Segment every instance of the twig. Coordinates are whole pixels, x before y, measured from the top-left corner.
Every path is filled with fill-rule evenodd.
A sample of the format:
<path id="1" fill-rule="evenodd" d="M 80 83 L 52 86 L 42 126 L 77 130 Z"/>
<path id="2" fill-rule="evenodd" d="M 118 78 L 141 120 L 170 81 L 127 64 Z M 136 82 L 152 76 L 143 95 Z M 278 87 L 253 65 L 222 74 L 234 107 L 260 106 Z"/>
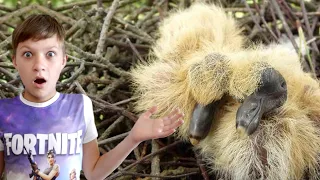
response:
<path id="1" fill-rule="evenodd" d="M 89 59 L 94 60 L 98 60 L 99 62 L 103 62 L 108 69 L 109 71 L 113 72 L 118 75 L 127 78 L 125 77 L 130 77 L 130 74 L 127 72 L 116 67 L 108 61 L 110 60 L 103 57 L 92 54 L 88 52 L 86 52 L 70 43 L 66 42 L 65 42 L 67 46 L 68 47 L 73 50 L 74 50 L 80 54 L 80 55 L 84 56 Z"/>
<path id="2" fill-rule="evenodd" d="M 141 28 L 147 32 L 147 33 L 151 32 L 150 30 L 155 28 L 158 26 L 154 25 L 159 22 L 161 20 L 160 17 L 156 16 L 154 17 L 153 17 L 145 21 Z"/>
<path id="3" fill-rule="evenodd" d="M 79 62 L 68 62 L 66 65 L 66 67 L 73 66 L 80 66 L 83 62 L 85 66 L 94 67 L 95 67 L 105 70 L 110 70 L 109 66 L 99 63 L 85 61 L 76 57 L 69 55 L 68 56 L 68 57 L 74 59 L 78 61 Z M 0 62 L 0 67 L 2 67 L 6 65 L 1 66 L 3 65 Z"/>
<path id="4" fill-rule="evenodd" d="M 318 22 L 319 17 L 318 19 L 318 17 L 314 17 L 313 20 L 311 31 L 311 32 L 315 32 L 314 31 Z M 316 13 L 318 13 L 320 16 L 320 11 L 319 13 L 320 9 L 320 8 L 319 6 Z"/>
<path id="5" fill-rule="evenodd" d="M 311 31 L 309 22 L 308 18 L 306 14 L 306 10 L 304 0 L 300 0 L 300 3 L 303 14 L 303 18 L 306 26 L 308 36 L 308 40 L 312 39 L 313 35 L 312 36 L 312 31 Z M 313 49 L 315 50 L 317 54 L 319 54 L 319 50 L 315 42 L 313 41 L 311 44 Z M 313 62 L 312 62 L 313 64 L 315 63 Z"/>
<path id="6" fill-rule="evenodd" d="M 183 142 L 184 141 L 180 140 L 178 141 L 177 141 L 167 146 L 162 148 L 158 151 L 154 153 L 152 153 L 140 159 L 134 163 L 130 165 L 129 165 L 126 167 L 121 171 L 119 171 L 110 176 L 111 177 L 106 178 L 106 180 L 110 180 L 118 177 L 125 174 L 123 173 L 136 165 L 141 162 L 147 159 L 152 157 L 157 154 L 161 153 L 169 149 L 170 148 L 174 147 L 179 144 Z"/>
<path id="7" fill-rule="evenodd" d="M 316 6 L 314 6 L 314 4 L 311 0 L 312 3 L 308 2 L 305 2 L 306 8 L 312 11 L 315 11 L 316 10 Z M 285 0 L 286 2 L 291 3 L 292 3 L 298 6 L 300 2 L 298 1 L 300 0 Z"/>
<path id="8" fill-rule="evenodd" d="M 73 83 L 77 86 L 76 91 L 77 89 L 79 93 L 80 92 L 82 94 L 88 95 L 87 94 L 78 81 L 76 81 Z"/>
<path id="9" fill-rule="evenodd" d="M 112 18 L 116 21 L 115 22 L 121 23 L 120 24 L 124 25 L 124 28 L 127 29 L 131 30 L 132 32 L 136 33 L 145 38 L 149 39 L 149 41 L 154 42 L 154 40 L 151 36 L 135 26 L 132 25 L 119 18 L 115 16 Z"/>
<path id="10" fill-rule="evenodd" d="M 26 13 L 27 12 L 35 8 L 35 6 L 31 5 L 29 6 L 27 6 L 23 8 L 13 11 L 15 12 L 8 13 L 5 15 L 1 17 L 0 18 L 0 24 L 1 24 L 8 21 L 11 18 L 15 16 L 19 16 Z"/>
<path id="11" fill-rule="evenodd" d="M 117 125 L 123 121 L 124 120 L 124 116 L 120 116 L 114 123 L 111 124 L 113 125 L 111 125 L 102 133 L 98 139 L 98 141 L 100 141 L 104 139 L 109 136 L 113 129 L 114 130 L 117 126 Z"/>
<path id="12" fill-rule="evenodd" d="M 133 101 L 139 99 L 136 97 L 132 97 L 128 99 L 126 99 L 112 104 L 116 106 L 128 103 L 128 102 Z"/>
<path id="13" fill-rule="evenodd" d="M 198 166 L 199 166 L 201 173 L 204 179 L 205 180 L 209 180 L 209 177 L 207 172 L 204 166 L 201 155 L 198 154 L 198 152 L 194 151 L 194 153 L 196 157 Z"/>
<path id="14" fill-rule="evenodd" d="M 136 55 L 140 61 L 143 61 L 143 59 L 139 52 L 131 42 L 129 38 L 126 38 L 126 42 L 130 45 L 131 48 L 134 53 L 135 55 L 136 53 Z"/>
<path id="15" fill-rule="evenodd" d="M 114 0 L 110 8 L 106 17 L 105 17 L 101 32 L 100 31 L 100 36 L 97 47 L 95 53 L 96 55 L 101 56 L 102 52 L 103 52 L 107 34 L 112 18 L 116 10 L 119 5 L 119 0 Z"/>
<path id="16" fill-rule="evenodd" d="M 89 95 L 90 98 L 92 99 L 96 106 L 97 106 L 102 109 L 108 109 L 116 111 L 123 113 L 121 114 L 127 117 L 133 121 L 135 122 L 137 120 L 137 116 L 134 114 L 126 110 L 125 109 L 114 105 L 102 100 L 103 99 L 98 100 L 101 102 L 98 102 L 97 99 L 99 99 L 93 96 Z M 102 102 L 104 103 L 101 103 Z"/>
<path id="17" fill-rule="evenodd" d="M 160 175 L 160 159 L 158 155 L 156 155 L 152 157 L 151 166 L 151 175 L 155 175 L 156 176 Z M 155 140 L 152 140 L 151 145 L 152 143 L 152 151 L 150 152 L 154 153 L 158 151 L 159 150 L 159 146 Z M 152 180 L 160 180 L 159 178 L 155 178 Z"/>
<path id="18" fill-rule="evenodd" d="M 70 78 L 64 80 L 59 84 L 57 85 L 60 86 L 64 86 L 72 82 L 78 77 L 79 77 L 84 70 L 85 70 L 84 62 L 85 61 L 81 62 L 80 67 L 74 72 Z"/>
<path id="19" fill-rule="evenodd" d="M 263 13 L 260 12 L 255 1 L 256 0 L 253 0 L 254 3 L 257 11 L 263 23 L 272 36 L 276 42 L 278 42 L 278 38 L 271 29 L 266 21 L 264 17 L 264 10 Z M 267 4 L 265 2 L 263 5 L 263 8 L 261 9 L 265 9 L 265 8 Z M 249 7 L 248 5 L 247 9 Z"/>
<path id="20" fill-rule="evenodd" d="M 282 7 L 284 14 L 286 14 L 289 20 L 290 21 L 295 22 L 297 19 L 296 15 L 294 13 L 287 2 L 288 1 L 282 0 L 277 0 L 279 5 L 279 6 L 282 5 L 281 7 Z"/>
<path id="21" fill-rule="evenodd" d="M 281 20 L 283 24 L 285 30 L 290 40 L 294 47 L 297 54 L 299 54 L 299 48 L 296 43 L 293 37 L 293 35 L 283 15 L 280 9 L 278 4 L 277 4 L 276 0 L 270 0 L 271 3 L 275 9 L 278 16 Z"/>
<path id="22" fill-rule="evenodd" d="M 153 7 L 151 11 L 148 12 L 144 18 L 145 19 L 140 20 L 136 23 L 136 27 L 140 28 L 141 26 L 142 28 L 143 23 L 148 19 L 149 19 L 158 11 L 157 8 Z"/>
<path id="23" fill-rule="evenodd" d="M 0 10 L 2 11 L 11 12 L 15 10 L 13 9 L 3 5 L 0 5 Z"/>
<path id="24" fill-rule="evenodd" d="M 97 124 L 96 122 L 96 126 L 97 130 L 104 128 L 105 129 L 104 127 L 107 127 L 119 117 L 118 113 L 116 113 L 116 114 L 110 117 L 111 116 L 107 116 L 108 118 L 98 122 Z M 94 114 L 96 114 L 96 112 L 95 112 L 96 110 L 94 110 Z"/>
<path id="25" fill-rule="evenodd" d="M 99 97 L 101 99 L 106 99 L 108 95 L 109 95 L 116 89 L 121 85 L 125 84 L 126 82 L 126 80 L 125 79 L 121 77 L 121 78 L 118 79 L 113 81 L 110 85 L 106 87 L 101 91 L 100 90 Z"/>
<path id="26" fill-rule="evenodd" d="M 84 19 L 85 18 L 82 18 L 80 19 L 74 24 L 73 25 L 70 29 L 69 28 L 67 32 L 66 30 L 66 35 L 65 35 L 66 37 L 65 38 L 67 39 L 78 30 L 79 30 L 80 27 L 85 27 L 87 23 Z"/>
<path id="27" fill-rule="evenodd" d="M 136 34 L 134 34 L 130 32 L 124 30 L 120 28 L 114 26 L 114 27 L 111 28 L 115 30 L 115 31 L 128 36 L 131 37 L 135 38 L 143 42 L 149 43 L 150 44 L 154 43 L 154 41 L 149 39 L 149 38 L 142 37 Z"/>
<path id="28" fill-rule="evenodd" d="M 178 160 L 173 160 L 175 161 L 169 161 L 165 162 L 161 161 L 160 164 L 162 166 L 169 166 L 167 165 L 174 166 L 187 166 L 198 167 L 198 164 L 194 162 L 182 162 Z M 136 162 L 136 160 L 124 160 L 124 162 L 122 163 L 129 164 Z M 147 165 L 151 164 L 151 162 L 147 160 L 144 161 L 139 163 L 142 164 L 147 164 Z"/>
<path id="29" fill-rule="evenodd" d="M 10 36 L 8 37 L 0 43 L 0 49 L 5 49 L 3 48 L 9 44 L 11 44 L 12 38 L 12 36 Z"/>
<path id="30" fill-rule="evenodd" d="M 6 83 L 5 83 L 1 81 L 0 82 L 0 88 L 3 89 L 8 89 L 8 90 L 13 92 L 13 93 L 17 95 L 18 94 L 22 91 L 22 89 L 14 87 L 13 85 Z"/>
<path id="31" fill-rule="evenodd" d="M 278 38 L 279 36 L 280 38 L 281 34 L 280 31 L 277 25 L 277 19 L 274 11 L 271 5 L 269 9 L 270 11 L 273 22 L 272 20 L 272 24 L 274 28 Z"/>
<path id="32" fill-rule="evenodd" d="M 255 25 L 252 31 L 251 32 L 250 36 L 251 38 L 253 37 L 255 33 L 260 32 L 264 32 L 264 31 L 261 27 L 259 23 L 260 19 L 259 22 L 256 17 L 258 16 L 253 15 L 252 11 L 250 11 L 250 8 L 246 0 L 243 0 L 244 3 L 246 7 L 247 8 L 249 9 L 249 13 Z M 262 33 L 262 37 L 264 38 L 267 43 L 270 43 L 269 39 L 266 37 L 264 33 Z M 259 28 L 257 29 L 259 30 L 255 31 L 255 27 Z"/>
<path id="33" fill-rule="evenodd" d="M 121 47 L 124 47 L 130 49 L 131 46 L 126 43 L 123 43 L 116 40 L 112 38 L 106 38 L 106 42 L 107 42 L 114 45 Z M 147 50 L 150 49 L 151 46 L 147 45 L 139 44 L 131 44 L 137 49 L 143 49 Z"/>
<path id="34" fill-rule="evenodd" d="M 76 22 L 77 21 L 69 17 L 55 11 L 43 6 L 37 5 L 35 3 L 34 7 L 40 11 L 42 11 L 42 12 L 55 17 L 60 20 L 68 24 L 75 24 Z"/>
<path id="35" fill-rule="evenodd" d="M 8 55 L 12 53 L 10 51 L 6 51 L 6 52 L 0 55 L 0 59 L 4 59 L 3 58 L 8 56 Z"/>
<path id="36" fill-rule="evenodd" d="M 7 37 L 4 33 L 0 31 L 0 38 L 4 40 L 8 38 Z"/>
<path id="37" fill-rule="evenodd" d="M 136 173 L 125 171 L 121 171 L 123 175 L 141 176 L 146 177 L 153 177 L 163 179 L 177 178 L 188 177 L 192 175 L 198 174 L 199 172 L 200 171 L 196 168 L 192 168 L 194 169 L 190 171 L 192 172 L 183 173 L 185 174 L 179 174 L 170 176 L 166 176 L 158 175 L 160 176 L 147 174 L 140 173 Z M 108 177 L 107 179 L 109 179 Z"/>
<path id="38" fill-rule="evenodd" d="M 39 4 L 33 4 L 28 6 L 27 6 L 20 9 L 14 11 L 10 13 L 8 13 L 4 16 L 0 17 L 0 24 L 1 24 L 7 21 L 11 18 L 16 16 L 20 16 L 24 14 L 29 11 L 34 10 L 38 10 L 55 17 L 69 24 L 73 24 L 77 22 L 71 18 L 68 17 L 61 14 L 46 7 L 38 5 Z"/>
<path id="39" fill-rule="evenodd" d="M 62 6 L 58 7 L 53 10 L 58 11 L 62 11 L 66 10 L 71 9 L 75 6 L 87 6 L 92 5 L 98 2 L 96 1 L 98 0 L 85 0 L 87 1 L 82 1 L 71 3 L 66 4 Z M 110 2 L 113 0 L 100 0 L 103 2 Z"/>
<path id="40" fill-rule="evenodd" d="M 16 79 L 16 76 L 12 74 L 12 73 L 5 69 L 1 67 L 0 68 L 0 72 L 4 74 L 4 75 L 10 79 L 7 80 L 12 80 Z"/>

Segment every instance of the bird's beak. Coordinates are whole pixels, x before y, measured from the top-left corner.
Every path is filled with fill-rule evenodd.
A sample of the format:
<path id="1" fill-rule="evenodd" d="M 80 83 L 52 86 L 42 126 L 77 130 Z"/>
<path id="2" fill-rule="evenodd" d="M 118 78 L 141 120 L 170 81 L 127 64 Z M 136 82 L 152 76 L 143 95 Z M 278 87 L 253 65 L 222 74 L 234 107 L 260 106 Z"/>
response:
<path id="1" fill-rule="evenodd" d="M 264 104 L 265 100 L 261 97 L 257 97 L 255 93 L 246 98 L 242 105 L 238 108 L 236 116 L 236 127 L 238 132 L 242 135 L 250 135 L 255 132 L 257 128 L 264 113 L 264 109 L 265 105 Z"/>
<path id="2" fill-rule="evenodd" d="M 266 114 L 272 112 L 277 108 L 283 105 L 287 98 L 287 88 L 285 80 L 279 72 L 272 68 L 267 68 L 262 72 L 261 77 L 261 84 L 259 88 L 253 93 L 247 97 L 237 111 L 236 118 L 236 125 L 237 131 L 241 134 L 245 134 L 250 135 L 256 131 L 258 127 L 262 117 Z"/>
<path id="3" fill-rule="evenodd" d="M 196 105 L 192 114 L 192 116 L 189 127 L 189 138 L 192 145 L 196 145 L 203 139 L 207 136 L 211 128 L 215 113 L 218 108 L 219 101 L 215 101 L 207 105 L 203 105 L 197 104 Z"/>

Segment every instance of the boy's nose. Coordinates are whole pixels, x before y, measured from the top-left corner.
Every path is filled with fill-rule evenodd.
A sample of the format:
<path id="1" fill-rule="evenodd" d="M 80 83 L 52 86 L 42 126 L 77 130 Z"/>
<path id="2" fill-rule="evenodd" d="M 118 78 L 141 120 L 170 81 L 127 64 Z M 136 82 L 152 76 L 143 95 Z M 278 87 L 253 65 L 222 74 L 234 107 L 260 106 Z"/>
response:
<path id="1" fill-rule="evenodd" d="M 38 63 L 34 65 L 34 71 L 45 71 L 45 66 L 39 63 Z"/>
<path id="2" fill-rule="evenodd" d="M 44 61 L 43 58 L 40 57 L 36 57 L 35 59 L 34 68 L 33 66 L 34 71 L 45 71 L 46 70 L 46 66 Z"/>

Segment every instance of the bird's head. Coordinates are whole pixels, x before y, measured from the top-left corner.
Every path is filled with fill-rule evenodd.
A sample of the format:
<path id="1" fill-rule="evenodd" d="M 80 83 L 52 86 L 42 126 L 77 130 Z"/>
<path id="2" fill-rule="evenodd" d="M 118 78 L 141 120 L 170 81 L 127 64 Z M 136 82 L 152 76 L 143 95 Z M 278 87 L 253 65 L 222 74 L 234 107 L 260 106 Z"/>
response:
<path id="1" fill-rule="evenodd" d="M 282 75 L 276 70 L 272 68 L 267 68 L 262 71 L 261 76 L 261 80 L 259 84 L 258 89 L 244 99 L 242 105 L 238 108 L 236 116 L 236 128 L 241 134 L 245 134 L 250 135 L 256 131 L 260 122 L 261 118 L 265 115 L 274 112 L 278 108 L 282 106 L 287 99 L 287 87 L 286 82 Z"/>

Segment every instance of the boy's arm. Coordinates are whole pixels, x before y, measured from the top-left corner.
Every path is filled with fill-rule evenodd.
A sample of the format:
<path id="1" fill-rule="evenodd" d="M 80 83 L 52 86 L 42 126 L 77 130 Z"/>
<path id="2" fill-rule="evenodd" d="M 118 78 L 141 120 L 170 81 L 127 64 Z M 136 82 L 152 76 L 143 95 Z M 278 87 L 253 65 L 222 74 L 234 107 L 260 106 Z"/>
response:
<path id="1" fill-rule="evenodd" d="M 98 180 L 103 179 L 113 172 L 124 160 L 130 153 L 139 143 L 133 143 L 130 139 L 128 135 L 124 140 L 119 143 L 116 147 L 102 156 L 100 157 L 97 140 L 96 139 L 90 142 L 83 145 L 83 170 L 85 175 L 88 180 Z"/>
<path id="2" fill-rule="evenodd" d="M 101 157 L 99 153 L 98 144 L 96 139 L 89 142 L 83 145 L 83 170 L 87 179 L 91 180 L 98 180 L 103 179 L 113 172 L 124 160 L 130 153 L 141 142 L 149 139 L 153 139 L 165 137 L 170 135 L 175 132 L 175 129 L 180 126 L 183 122 L 180 118 L 184 116 L 177 110 L 173 111 L 169 116 L 163 118 L 153 119 L 149 118 L 156 110 L 156 108 L 153 108 L 148 111 L 140 116 L 140 117 L 137 121 L 127 137 L 122 141 L 113 149 L 102 156 Z"/>
<path id="3" fill-rule="evenodd" d="M 1 179 L 4 169 L 4 164 L 5 166 L 4 159 L 4 151 L 0 151 L 0 179 Z"/>

